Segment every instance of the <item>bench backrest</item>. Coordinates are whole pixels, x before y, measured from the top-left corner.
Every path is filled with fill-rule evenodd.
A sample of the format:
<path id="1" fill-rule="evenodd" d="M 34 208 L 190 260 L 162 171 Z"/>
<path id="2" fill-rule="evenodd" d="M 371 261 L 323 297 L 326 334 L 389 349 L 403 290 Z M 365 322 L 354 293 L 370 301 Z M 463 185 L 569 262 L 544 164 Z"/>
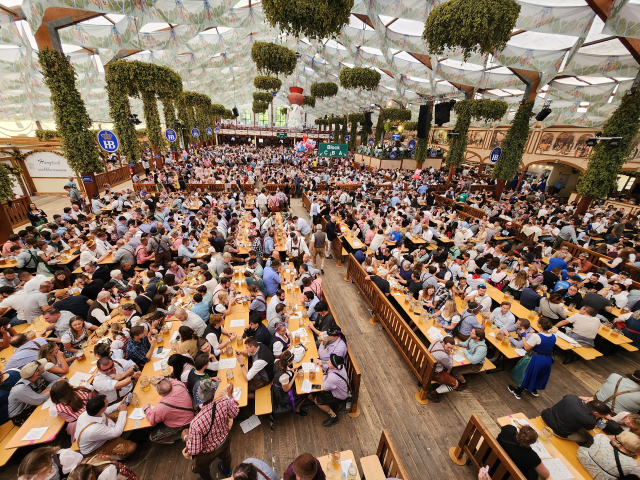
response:
<path id="1" fill-rule="evenodd" d="M 398 453 L 392 440 L 388 430 L 384 429 L 382 432 L 376 455 L 377 455 L 380 461 L 383 471 L 387 478 L 397 478 L 401 480 L 409 480 L 408 475 L 401 461 Z"/>

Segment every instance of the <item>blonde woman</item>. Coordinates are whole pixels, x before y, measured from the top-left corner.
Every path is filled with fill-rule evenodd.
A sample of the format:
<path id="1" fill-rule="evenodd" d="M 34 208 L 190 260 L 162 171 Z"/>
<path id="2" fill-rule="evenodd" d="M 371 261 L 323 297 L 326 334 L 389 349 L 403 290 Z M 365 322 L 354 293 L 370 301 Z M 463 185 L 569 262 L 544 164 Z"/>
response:
<path id="1" fill-rule="evenodd" d="M 44 368 L 47 372 L 59 375 L 63 375 L 69 373 L 69 366 L 66 358 L 64 354 L 60 349 L 57 344 L 49 342 L 39 348 L 38 359 L 46 359 L 47 361 Z"/>
<path id="2" fill-rule="evenodd" d="M 504 289 L 503 292 L 511 293 L 514 297 L 514 299 L 519 300 L 523 289 L 529 285 L 527 272 L 524 270 L 520 270 L 514 277 Z"/>
<path id="3" fill-rule="evenodd" d="M 454 330 L 461 319 L 460 314 L 458 311 L 456 303 L 454 299 L 450 299 L 445 302 L 445 305 L 440 314 L 440 316 L 436 317 L 436 320 L 443 329 L 448 332 Z"/>
<path id="4" fill-rule="evenodd" d="M 213 314 L 219 314 L 228 315 L 230 312 L 230 306 L 229 295 L 227 291 L 221 290 L 218 294 L 213 307 Z"/>

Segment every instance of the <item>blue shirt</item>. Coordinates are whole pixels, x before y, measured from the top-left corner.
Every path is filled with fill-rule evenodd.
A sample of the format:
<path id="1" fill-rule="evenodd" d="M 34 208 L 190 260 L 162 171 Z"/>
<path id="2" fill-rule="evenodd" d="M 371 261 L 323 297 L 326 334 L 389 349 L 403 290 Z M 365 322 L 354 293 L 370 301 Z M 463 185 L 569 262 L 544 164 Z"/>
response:
<path id="1" fill-rule="evenodd" d="M 391 204 L 393 208 L 394 207 L 400 202 L 400 198 L 394 195 L 391 200 Z"/>
<path id="2" fill-rule="evenodd" d="M 358 262 L 358 263 L 362 264 L 365 261 L 366 257 L 366 256 L 362 251 L 358 250 L 355 254 L 354 257 Z"/>
<path id="3" fill-rule="evenodd" d="M 534 310 L 537 307 L 539 307 L 540 299 L 543 297 L 533 290 L 528 287 L 524 288 L 521 294 L 520 302 L 522 306 L 530 310 Z"/>
<path id="4" fill-rule="evenodd" d="M 570 285 L 569 282 L 562 280 L 561 280 L 557 282 L 554 288 L 554 292 L 555 291 L 563 289 L 568 289 Z"/>
<path id="5" fill-rule="evenodd" d="M 428 186 L 426 185 L 422 185 L 417 189 L 417 193 L 419 194 L 423 194 L 427 192 L 428 188 Z"/>
<path id="6" fill-rule="evenodd" d="M 207 323 L 209 322 L 209 306 L 207 302 L 203 300 L 203 301 L 200 302 L 193 305 L 191 309 L 192 312 L 197 314 L 198 315 Z"/>
<path id="7" fill-rule="evenodd" d="M 401 240 L 401 236 L 400 232 L 392 232 L 390 235 L 390 239 L 394 242 L 400 242 Z"/>
<path id="8" fill-rule="evenodd" d="M 553 268 L 558 267 L 562 270 L 566 269 L 568 264 L 562 258 L 556 257 L 551 257 L 553 258 L 549 258 L 549 262 L 548 267 L 544 269 L 547 271 L 551 271 Z"/>
<path id="9" fill-rule="evenodd" d="M 270 236 L 266 236 L 263 241 L 263 252 L 265 255 L 269 255 L 273 252 L 274 248 L 274 240 Z"/>
<path id="10" fill-rule="evenodd" d="M 280 287 L 281 279 L 277 273 L 273 268 L 269 266 L 264 269 L 263 278 L 264 285 L 267 290 L 268 296 L 273 296 L 277 291 Z"/>

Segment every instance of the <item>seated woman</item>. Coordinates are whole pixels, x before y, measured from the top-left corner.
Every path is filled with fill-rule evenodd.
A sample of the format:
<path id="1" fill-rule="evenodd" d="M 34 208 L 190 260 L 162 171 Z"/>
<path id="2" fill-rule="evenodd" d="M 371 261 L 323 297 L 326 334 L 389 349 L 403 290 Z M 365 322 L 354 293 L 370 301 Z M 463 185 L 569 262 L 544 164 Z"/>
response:
<path id="1" fill-rule="evenodd" d="M 66 430 L 70 436 L 72 442 L 75 441 L 76 421 L 80 415 L 84 412 L 87 401 L 95 396 L 95 392 L 83 387 L 73 387 L 66 381 L 57 381 L 51 388 L 50 397 L 53 404 L 48 411 L 52 417 L 59 417 L 68 422 Z"/>
<path id="2" fill-rule="evenodd" d="M 186 384 L 188 380 L 189 373 L 194 367 L 194 362 L 192 358 L 187 354 L 172 354 L 168 360 L 168 365 L 172 367 L 172 372 L 170 376 L 175 379 L 179 380 Z"/>
<path id="3" fill-rule="evenodd" d="M 292 345 L 292 340 L 286 324 L 287 323 L 281 322 L 276 324 L 274 333 L 272 337 L 271 346 L 275 358 L 280 358 L 283 352 L 287 351 Z"/>
<path id="4" fill-rule="evenodd" d="M 640 437 L 630 432 L 623 432 L 615 436 L 609 436 L 602 434 L 597 434 L 593 439 L 593 443 L 589 448 L 582 446 L 578 448 L 577 458 L 594 480 L 611 480 L 629 475 L 640 475 L 640 467 L 635 457 L 640 454 Z"/>
<path id="5" fill-rule="evenodd" d="M 196 358 L 198 351 L 197 343 L 198 337 L 190 327 L 182 325 L 178 330 L 180 339 L 180 344 L 178 349 L 178 353 L 182 354 L 187 353 L 194 359 Z"/>
<path id="6" fill-rule="evenodd" d="M 88 339 L 88 331 L 94 331 L 98 329 L 98 327 L 89 323 L 84 321 L 81 317 L 77 316 L 70 319 L 69 328 L 66 333 L 63 334 L 61 340 L 67 352 L 74 354 L 81 350 L 81 344 L 86 342 Z"/>
<path id="7" fill-rule="evenodd" d="M 300 409 L 303 402 L 307 397 L 307 395 L 297 395 L 294 389 L 297 369 L 296 371 L 293 367 L 294 354 L 290 351 L 286 349 L 277 360 L 275 366 L 272 389 L 272 396 L 274 403 L 274 413 L 279 413 L 294 410 L 297 415 L 304 416 L 308 415 L 306 411 Z"/>
<path id="8" fill-rule="evenodd" d="M 538 439 L 538 434 L 531 426 L 527 425 L 522 426 L 518 429 L 512 425 L 507 425 L 502 428 L 497 440 L 500 445 L 505 451 L 521 472 L 528 480 L 537 480 L 539 476 L 545 479 L 550 478 L 550 473 L 547 468 L 542 462 L 539 456 L 531 447 Z"/>
<path id="9" fill-rule="evenodd" d="M 640 348 L 640 310 L 623 314 L 616 318 L 615 321 L 624 335 L 632 340 L 632 345 Z"/>
<path id="10" fill-rule="evenodd" d="M 460 313 L 458 312 L 456 303 L 454 299 L 450 299 L 445 302 L 445 305 L 438 317 L 435 317 L 435 321 L 440 325 L 437 325 L 441 327 L 447 332 L 451 332 L 455 330 L 461 319 Z"/>
<path id="11" fill-rule="evenodd" d="M 52 281 L 54 290 L 65 289 L 70 288 L 73 283 L 71 279 L 67 273 L 63 270 L 59 270 L 54 273 L 54 277 L 50 280 Z"/>
<path id="12" fill-rule="evenodd" d="M 227 291 L 221 290 L 218 294 L 215 300 L 213 305 L 212 310 L 214 314 L 219 314 L 228 315 L 230 312 L 230 299 Z"/>
<path id="13" fill-rule="evenodd" d="M 212 353 L 218 358 L 221 352 L 225 348 L 232 343 L 231 342 L 237 338 L 236 334 L 228 331 L 223 328 L 224 320 L 224 316 L 220 314 L 214 314 L 210 316 L 209 323 L 204 332 L 204 336 L 211 346 Z M 229 339 L 222 342 L 222 335 L 226 335 Z"/>
<path id="14" fill-rule="evenodd" d="M 528 276 L 526 270 L 520 270 L 510 282 L 504 287 L 503 292 L 506 293 L 511 293 L 514 297 L 514 299 L 519 300 L 523 289 L 528 286 Z"/>
<path id="15" fill-rule="evenodd" d="M 426 311 L 432 315 L 435 310 L 436 303 L 438 298 L 435 295 L 436 287 L 433 285 L 429 285 L 422 290 L 418 298 L 418 300 Z"/>
<path id="16" fill-rule="evenodd" d="M 60 349 L 57 344 L 49 342 L 39 348 L 38 359 L 46 359 L 47 361 L 44 368 L 47 372 L 55 374 L 59 376 L 63 375 L 69 372 L 69 364 L 73 361 L 72 357 L 69 362 L 63 353 Z"/>

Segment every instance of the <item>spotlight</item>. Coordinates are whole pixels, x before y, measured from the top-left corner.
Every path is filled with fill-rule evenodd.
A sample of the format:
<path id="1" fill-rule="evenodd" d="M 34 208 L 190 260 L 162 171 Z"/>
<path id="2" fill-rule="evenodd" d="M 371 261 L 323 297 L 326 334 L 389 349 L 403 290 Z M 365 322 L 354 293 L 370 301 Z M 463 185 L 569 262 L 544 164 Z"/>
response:
<path id="1" fill-rule="evenodd" d="M 141 121 L 137 118 L 137 114 L 130 114 L 128 120 L 129 124 L 133 126 L 141 124 Z"/>
<path id="2" fill-rule="evenodd" d="M 542 121 L 548 117 L 551 113 L 552 111 L 550 107 L 550 102 L 546 102 L 543 106 L 541 110 L 535 117 L 536 121 Z"/>
<path id="3" fill-rule="evenodd" d="M 458 138 L 460 135 L 460 133 L 456 131 L 450 131 L 447 136 L 450 138 Z"/>
<path id="4" fill-rule="evenodd" d="M 601 132 L 597 132 L 594 137 L 591 137 L 586 140 L 585 145 L 591 147 L 597 145 L 597 143 L 602 141 L 607 143 L 609 147 L 615 148 L 620 146 L 622 142 L 623 137 L 618 136 L 617 132 L 612 132 L 609 137 L 603 137 Z"/>
<path id="5" fill-rule="evenodd" d="M 598 142 L 598 138 L 592 137 L 588 139 L 585 141 L 586 146 L 591 147 L 595 146 Z"/>

